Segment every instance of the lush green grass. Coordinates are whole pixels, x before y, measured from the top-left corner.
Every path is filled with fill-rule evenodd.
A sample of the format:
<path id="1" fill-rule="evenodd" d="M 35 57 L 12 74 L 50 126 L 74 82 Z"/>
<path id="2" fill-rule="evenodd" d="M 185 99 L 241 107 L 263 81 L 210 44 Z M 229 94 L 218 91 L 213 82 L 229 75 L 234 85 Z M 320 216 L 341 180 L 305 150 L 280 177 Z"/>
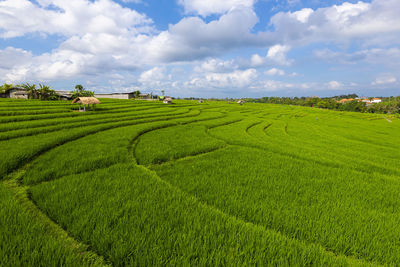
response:
<path id="1" fill-rule="evenodd" d="M 15 101 L 3 99 L 0 103 L 1 122 L 0 131 L 0 181 L 0 234 L 3 241 L 0 246 L 0 265 L 54 266 L 99 265 L 106 263 L 117 266 L 134 265 L 283 265 L 297 266 L 397 265 L 400 260 L 400 177 L 399 158 L 400 119 L 394 116 L 338 112 L 301 107 L 260 104 L 239 105 L 214 102 L 175 101 L 171 106 L 157 102 L 118 100 L 104 100 L 96 112 L 73 112 L 70 104 L 65 102 Z"/>
<path id="2" fill-rule="evenodd" d="M 61 229 L 44 216 L 38 215 L 38 212 L 25 193 L 23 188 L 16 188 L 11 185 L 0 184 L 0 266 L 98 266 L 104 265 L 103 260 L 92 253 L 87 253 L 87 248 L 68 237 Z"/>

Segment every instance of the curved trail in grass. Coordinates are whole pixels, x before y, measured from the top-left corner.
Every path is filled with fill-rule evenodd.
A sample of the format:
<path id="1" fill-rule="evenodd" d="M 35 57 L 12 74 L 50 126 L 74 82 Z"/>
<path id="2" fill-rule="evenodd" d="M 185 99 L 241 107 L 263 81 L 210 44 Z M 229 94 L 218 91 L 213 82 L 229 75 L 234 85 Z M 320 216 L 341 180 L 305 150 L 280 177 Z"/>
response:
<path id="1" fill-rule="evenodd" d="M 328 250 L 317 242 L 302 241 L 301 239 L 292 238 L 280 232 L 249 221 L 244 220 L 223 211 L 214 205 L 210 205 L 193 195 L 163 179 L 150 167 L 138 164 L 135 153 L 136 146 L 140 137 L 149 132 L 164 128 L 173 127 L 180 125 L 189 124 L 218 118 L 195 118 L 201 114 L 201 109 L 198 114 L 186 116 L 182 116 L 182 118 L 192 118 L 192 121 L 180 122 L 172 122 L 165 125 L 140 132 L 137 136 L 130 141 L 127 148 L 136 163 L 136 165 L 150 173 L 161 183 L 182 193 L 188 197 L 193 199 L 206 209 L 231 218 L 243 224 L 249 224 L 258 228 L 261 228 L 267 233 L 273 232 L 283 237 L 296 242 L 304 242 L 306 246 L 313 245 L 323 248 L 325 253 L 332 256 L 345 259 L 350 263 L 356 263 L 363 264 L 374 263 L 364 259 L 358 259 L 351 255 L 337 254 Z M 52 220 L 51 214 L 47 215 L 29 196 L 29 188 L 34 185 L 26 186 L 20 183 L 20 177 L 22 177 L 24 171 L 31 162 L 58 146 L 58 144 L 36 154 L 24 162 L 28 162 L 21 167 L 21 165 L 10 175 L 11 179 L 3 181 L 7 188 L 14 192 L 15 196 L 19 195 L 21 202 L 31 214 L 36 215 L 45 221 L 45 224 L 54 230 L 50 230 L 66 242 L 70 242 L 73 246 L 84 250 L 82 256 L 94 257 L 98 260 L 98 264 L 104 264 L 102 255 L 96 254 L 95 250 L 91 251 L 95 244 L 90 247 L 82 242 L 78 242 L 79 238 L 74 239 L 73 234 Z M 194 157 L 206 155 L 225 148 L 231 145 L 225 140 L 221 139 L 227 145 L 225 146 L 210 150 L 192 154 L 186 156 L 163 162 L 160 164 L 166 164 L 184 160 Z M 123 125 L 119 125 L 115 127 L 105 128 L 64 141 L 61 145 L 77 140 L 86 136 L 113 129 L 139 124 L 147 122 L 140 122 Z M 242 120 L 226 123 L 205 128 L 206 133 L 216 139 L 219 139 L 208 132 L 209 129 L 219 127 L 237 122 Z M 260 121 L 246 128 L 246 133 L 254 138 L 249 130 L 263 122 Z M 165 121 L 177 119 L 181 117 L 176 117 L 166 118 L 161 118 L 157 121 Z M 265 134 L 268 127 L 272 125 L 272 123 L 262 128 Z M 249 145 L 248 147 L 257 149 L 268 150 L 265 148 L 255 147 Z M 227 118 L 227 112 L 219 118 Z M 106 167 L 103 169 L 109 169 L 112 165 Z M 298 160 L 308 160 L 302 158 Z M 42 181 L 39 183 L 44 183 L 47 181 Z M 158 120 L 150 120 L 153 122 Z M 48 182 L 55 180 L 53 179 Z"/>
<path id="2" fill-rule="evenodd" d="M 351 255 L 347 255 L 340 253 L 336 253 L 316 242 L 311 242 L 290 237 L 284 233 L 283 233 L 272 228 L 268 228 L 263 225 L 258 224 L 251 221 L 247 221 L 229 213 L 223 211 L 214 205 L 209 204 L 201 200 L 197 197 L 193 195 L 163 179 L 157 174 L 158 173 L 147 166 L 137 163 L 139 162 L 134 152 L 136 150 L 136 146 L 141 136 L 147 133 L 161 129 L 160 128 L 147 131 L 145 131 L 133 139 L 130 144 L 132 148 L 128 148 L 131 153 L 133 162 L 138 166 L 145 170 L 149 173 L 156 177 L 158 181 L 164 184 L 169 187 L 174 189 L 192 198 L 204 207 L 217 213 L 230 218 L 245 225 L 248 224 L 258 228 L 262 228 L 266 232 L 271 231 L 289 240 L 297 242 L 304 242 L 304 243 L 317 246 L 323 249 L 323 250 L 327 255 L 331 255 L 338 258 L 344 258 L 348 260 L 350 264 L 352 263 L 356 263 L 364 266 L 369 264 L 380 265 L 375 262 L 356 257 Z M 170 164 L 174 162 L 180 161 L 195 157 L 208 155 L 207 154 L 222 150 L 230 146 L 236 146 L 228 143 L 224 140 L 220 139 L 226 143 L 226 146 L 215 149 L 209 151 L 193 154 L 163 162 L 159 164 L 150 164 L 154 166 L 157 165 Z M 224 126 L 228 124 L 222 124 L 212 127 L 208 127 L 205 129 L 207 134 L 209 129 Z M 261 121 L 253 124 L 249 126 L 246 130 L 248 129 L 261 123 Z M 172 125 L 161 128 L 167 128 L 177 126 L 175 125 Z M 217 139 L 219 138 L 214 137 L 211 134 L 210 136 Z"/>
<path id="3" fill-rule="evenodd" d="M 22 184 L 21 180 L 24 174 L 26 169 L 28 169 L 32 162 L 57 147 L 80 139 L 89 136 L 117 128 L 156 122 L 165 121 L 167 124 L 156 129 L 152 128 L 150 130 L 154 130 L 174 126 L 181 124 L 186 124 L 193 123 L 225 117 L 224 115 L 207 118 L 197 118 L 202 112 L 202 110 L 195 114 L 190 114 L 190 110 L 182 114 L 173 114 L 176 116 L 168 116 L 172 114 L 156 117 L 150 116 L 150 121 L 143 121 L 141 120 L 127 123 L 113 127 L 106 127 L 99 130 L 89 131 L 81 135 L 66 139 L 61 142 L 51 146 L 49 148 L 40 150 L 27 160 L 16 168 L 8 175 L 8 179 L 3 180 L 3 184 L 16 195 L 20 196 L 18 198 L 23 206 L 25 206 L 28 212 L 36 218 L 40 218 L 40 222 L 48 227 L 53 235 L 57 237 L 57 239 L 77 249 L 80 255 L 84 258 L 88 257 L 92 261 L 101 266 L 108 266 L 108 261 L 105 265 L 103 256 L 96 252 L 93 248 L 95 246 L 86 244 L 77 238 L 71 233 L 53 220 L 50 214 L 46 214 L 30 197 L 30 188 L 41 183 L 50 182 L 60 178 L 58 177 L 49 181 L 43 181 L 27 185 Z M 192 120 L 185 122 L 173 121 L 187 118 Z M 111 164 L 103 169 L 107 169 L 116 164 Z M 142 135 L 150 131 L 146 130 L 140 133 Z M 131 145 L 126 149 L 130 149 Z M 87 172 L 86 170 L 81 173 Z M 168 123 L 171 119 L 172 121 Z"/>
<path id="4" fill-rule="evenodd" d="M 13 194 L 27 213 L 31 215 L 33 219 L 46 226 L 48 233 L 65 246 L 73 249 L 75 253 L 80 255 L 86 265 L 107 266 L 111 266 L 110 264 L 106 263 L 103 257 L 94 250 L 90 246 L 75 238 L 65 229 L 62 228 L 58 223 L 53 220 L 37 206 L 35 202 L 31 199 L 29 190 L 30 186 L 22 185 L 20 180 L 28 166 L 29 168 L 30 162 L 9 175 L 9 179 L 3 181 L 4 186 L 13 193 Z"/>
<path id="5" fill-rule="evenodd" d="M 63 145 L 90 135 L 109 130 L 138 124 L 147 123 L 147 122 L 132 123 L 128 123 L 124 125 L 120 125 L 115 127 L 110 127 L 95 131 L 90 131 L 82 135 L 67 139 L 62 142 L 39 151 L 26 161 L 13 170 L 6 176 L 9 178 L 2 181 L 6 188 L 13 192 L 16 197 L 24 207 L 28 213 L 48 227 L 50 234 L 57 238 L 60 241 L 68 246 L 73 247 L 83 258 L 83 259 L 88 261 L 88 265 L 91 265 L 90 262 L 94 263 L 99 266 L 110 266 L 109 263 L 105 263 L 103 257 L 94 250 L 92 246 L 84 243 L 58 224 L 47 214 L 42 211 L 39 206 L 38 207 L 32 198 L 31 200 L 29 190 L 31 186 L 39 184 L 39 183 L 28 186 L 21 183 L 21 179 L 32 162 L 44 154 L 50 151 L 59 145 Z M 170 120 L 182 118 L 188 118 L 197 116 L 202 112 L 200 112 L 194 116 L 178 116 L 170 118 L 161 118 L 157 120 L 150 120 L 153 122 L 164 120 Z M 111 165 L 105 168 L 109 168 Z"/>
<path id="6" fill-rule="evenodd" d="M 112 122 L 108 124 L 104 125 L 99 124 L 90 126 L 94 128 L 86 129 L 85 127 L 82 131 L 66 137 L 61 140 L 56 140 L 55 142 L 46 144 L 31 155 L 27 156 L 27 158 L 20 160 L 20 159 L 13 163 L 16 166 L 7 167 L 4 176 L 14 171 L 19 169 L 21 165 L 23 165 L 34 160 L 43 154 L 49 151 L 58 146 L 60 146 L 72 141 L 74 141 L 86 136 L 92 135 L 102 131 L 134 125 L 138 125 L 142 123 L 151 122 L 164 121 L 168 121 L 176 119 L 185 118 L 195 117 L 201 115 L 201 110 L 196 114 L 189 114 L 193 110 L 189 110 L 189 112 L 179 115 L 171 117 L 166 116 L 162 116 L 151 118 L 147 121 L 146 118 L 137 119 L 133 119 L 132 121 L 127 121 L 122 123 L 116 122 Z"/>
<path id="7" fill-rule="evenodd" d="M 234 141 L 232 142 L 222 138 L 214 135 L 207 131 L 207 134 L 212 137 L 228 143 L 228 144 L 233 145 L 250 148 L 271 152 L 281 156 L 288 157 L 293 160 L 297 160 L 299 161 L 306 162 L 310 160 L 309 158 L 301 156 L 296 154 L 292 154 L 287 152 L 281 152 L 274 149 L 269 149 L 266 147 L 259 146 L 255 144 L 247 144 L 239 143 Z M 346 167 L 347 165 L 343 163 L 321 161 L 320 159 L 311 159 L 316 163 L 322 166 L 333 168 L 337 168 Z M 268 145 L 268 142 L 266 140 L 252 134 L 248 132 L 252 127 L 259 125 L 258 123 L 256 124 L 250 124 L 250 126 L 246 128 L 245 132 L 252 138 L 256 139 L 264 144 Z M 376 171 L 380 173 L 380 174 L 388 179 L 393 179 L 390 178 L 388 173 L 382 172 L 382 166 L 375 166 Z M 276 137 L 269 136 L 267 132 L 268 128 L 274 124 L 272 122 L 266 126 L 262 130 L 267 137 L 275 141 Z M 359 173 L 370 174 L 368 171 L 358 167 L 353 170 Z M 345 155 L 341 155 L 339 156 L 345 159 L 353 159 Z M 296 139 L 298 138 L 291 135 L 287 135 L 292 138 Z M 363 162 L 363 164 L 372 164 L 369 162 Z M 394 172 L 395 175 L 399 175 L 400 172 Z M 331 155 L 338 156 L 336 153 Z M 284 131 L 282 132 L 286 135 Z M 342 162 L 346 162 L 345 160 Z"/>

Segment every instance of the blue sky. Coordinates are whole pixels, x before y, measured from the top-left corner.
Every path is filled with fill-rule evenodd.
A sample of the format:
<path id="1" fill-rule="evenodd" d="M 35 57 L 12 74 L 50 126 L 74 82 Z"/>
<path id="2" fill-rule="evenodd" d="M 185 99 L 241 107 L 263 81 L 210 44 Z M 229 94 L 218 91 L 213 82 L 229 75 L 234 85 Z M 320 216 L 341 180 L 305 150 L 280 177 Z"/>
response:
<path id="1" fill-rule="evenodd" d="M 0 0 L 0 83 L 45 83 L 55 89 L 70 90 L 77 84 L 83 84 L 86 88 L 99 92 L 127 92 L 136 90 L 157 93 L 164 89 L 167 94 L 178 97 L 251 97 L 274 96 L 329 96 L 354 92 L 363 96 L 381 96 L 400 95 L 400 9 L 400 0 L 347 1 L 323 0 L 102 0 L 95 1 L 81 0 Z"/>

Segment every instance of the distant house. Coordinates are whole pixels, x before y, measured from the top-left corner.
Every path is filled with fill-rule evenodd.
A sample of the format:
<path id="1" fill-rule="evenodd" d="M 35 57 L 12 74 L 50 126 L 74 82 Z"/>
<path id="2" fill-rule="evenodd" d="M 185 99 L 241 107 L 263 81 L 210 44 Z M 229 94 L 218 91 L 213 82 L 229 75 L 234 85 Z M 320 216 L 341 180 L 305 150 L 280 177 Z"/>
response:
<path id="1" fill-rule="evenodd" d="M 342 103 L 346 103 L 349 102 L 356 100 L 352 98 L 348 98 L 350 99 L 342 99 L 336 102 Z"/>
<path id="2" fill-rule="evenodd" d="M 94 94 L 94 97 L 99 98 L 119 99 L 131 99 L 135 98 L 135 93 L 131 92 L 129 93 L 98 93 Z"/>
<path id="3" fill-rule="evenodd" d="M 23 99 L 27 99 L 29 98 L 29 94 L 27 90 L 23 88 L 15 87 L 12 88 L 8 90 L 3 94 L 2 93 L 2 97 L 6 98 Z"/>
<path id="4" fill-rule="evenodd" d="M 245 103 L 245 101 L 243 100 L 238 100 L 237 103 L 241 105 Z"/>
<path id="5" fill-rule="evenodd" d="M 152 95 L 147 93 L 141 93 L 141 95 L 140 93 L 138 97 L 141 99 L 146 100 L 148 100 L 153 99 Z"/>
<path id="6" fill-rule="evenodd" d="M 341 99 L 340 101 L 336 101 L 340 103 L 345 103 L 353 101 L 356 101 L 365 103 L 366 105 L 370 105 L 374 103 L 379 103 L 383 101 L 379 98 L 371 98 L 373 99 L 365 98 L 359 98 L 355 99 L 352 98 L 348 99 Z"/>
<path id="7" fill-rule="evenodd" d="M 374 104 L 375 103 L 379 103 L 383 101 L 379 98 L 373 98 L 371 99 L 365 98 L 360 100 L 357 100 L 365 103 L 368 105 Z"/>
<path id="8" fill-rule="evenodd" d="M 60 100 L 72 100 L 72 93 L 71 91 L 63 90 L 55 90 L 56 93 L 60 96 Z"/>

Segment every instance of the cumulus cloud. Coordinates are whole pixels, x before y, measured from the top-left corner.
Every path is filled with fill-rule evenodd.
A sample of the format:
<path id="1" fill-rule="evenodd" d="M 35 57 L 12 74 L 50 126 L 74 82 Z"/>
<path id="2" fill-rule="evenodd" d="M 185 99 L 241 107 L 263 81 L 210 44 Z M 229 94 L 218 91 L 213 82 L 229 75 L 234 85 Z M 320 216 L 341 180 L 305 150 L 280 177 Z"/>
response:
<path id="1" fill-rule="evenodd" d="M 370 3 L 360 1 L 354 4 L 346 2 L 340 5 L 334 5 L 330 7 L 313 10 L 309 9 L 305 9 L 295 12 L 281 12 L 275 15 L 271 19 L 271 23 L 274 27 L 275 31 L 272 35 L 277 39 L 290 44 L 306 44 L 316 42 L 337 42 L 344 43 L 353 40 L 362 40 L 369 43 L 381 44 L 385 41 L 400 42 L 399 34 L 392 35 L 400 31 L 400 18 L 398 15 L 400 11 L 400 2 L 396 0 L 389 0 L 383 1 L 375 0 Z"/>
<path id="2" fill-rule="evenodd" d="M 285 71 L 280 69 L 274 68 L 272 68 L 264 72 L 266 75 L 273 76 L 277 75 L 281 76 L 285 75 Z"/>
<path id="3" fill-rule="evenodd" d="M 226 61 L 219 59 L 215 58 L 211 58 L 203 62 L 200 66 L 196 66 L 195 69 L 196 72 L 211 72 L 218 73 L 231 72 L 236 69 L 238 69 L 238 65 L 236 64 L 234 60 L 230 60 Z"/>
<path id="4" fill-rule="evenodd" d="M 344 85 L 340 82 L 336 81 L 331 81 L 327 83 L 326 86 L 331 89 L 337 89 L 342 87 Z"/>
<path id="5" fill-rule="evenodd" d="M 59 34 L 64 36 L 81 35 L 88 33 L 106 33 L 115 35 L 119 35 L 130 31 L 134 33 L 150 31 L 148 27 L 153 21 L 145 15 L 141 14 L 134 10 L 124 8 L 118 4 L 110 0 L 93 1 L 83 0 L 73 0 L 69 1 L 59 0 L 38 0 L 36 4 L 27 0 L 6 0 L 0 2 L 0 37 L 7 38 L 22 36 L 28 33 L 37 32 L 47 34 Z"/>
<path id="6" fill-rule="evenodd" d="M 241 88 L 249 86 L 254 80 L 258 77 L 256 69 L 248 69 L 246 70 L 236 70 L 232 72 L 228 73 L 207 73 L 203 76 L 193 78 L 185 84 L 189 86 L 194 86 L 200 88 L 212 87 L 227 88 Z"/>
<path id="7" fill-rule="evenodd" d="M 11 69 L 16 66 L 20 65 L 24 65 L 31 60 L 32 56 L 32 53 L 28 51 L 21 49 L 12 47 L 8 47 L 3 50 L 0 50 L 0 69 Z"/>
<path id="8" fill-rule="evenodd" d="M 191 13 L 198 14 L 202 16 L 207 16 L 213 14 L 222 14 L 227 12 L 232 9 L 237 7 L 241 7 L 252 8 L 256 0 L 179 0 L 178 3 L 184 7 L 186 13 Z"/>
<path id="9" fill-rule="evenodd" d="M 139 80 L 141 82 L 150 82 L 156 80 L 161 80 L 165 78 L 165 72 L 166 72 L 165 68 L 161 67 L 155 67 L 151 69 L 141 73 Z"/>
<path id="10" fill-rule="evenodd" d="M 388 74 L 384 74 L 376 78 L 376 79 L 373 83 L 372 81 L 372 85 L 384 85 L 393 84 L 397 82 L 397 78 L 393 76 Z"/>

